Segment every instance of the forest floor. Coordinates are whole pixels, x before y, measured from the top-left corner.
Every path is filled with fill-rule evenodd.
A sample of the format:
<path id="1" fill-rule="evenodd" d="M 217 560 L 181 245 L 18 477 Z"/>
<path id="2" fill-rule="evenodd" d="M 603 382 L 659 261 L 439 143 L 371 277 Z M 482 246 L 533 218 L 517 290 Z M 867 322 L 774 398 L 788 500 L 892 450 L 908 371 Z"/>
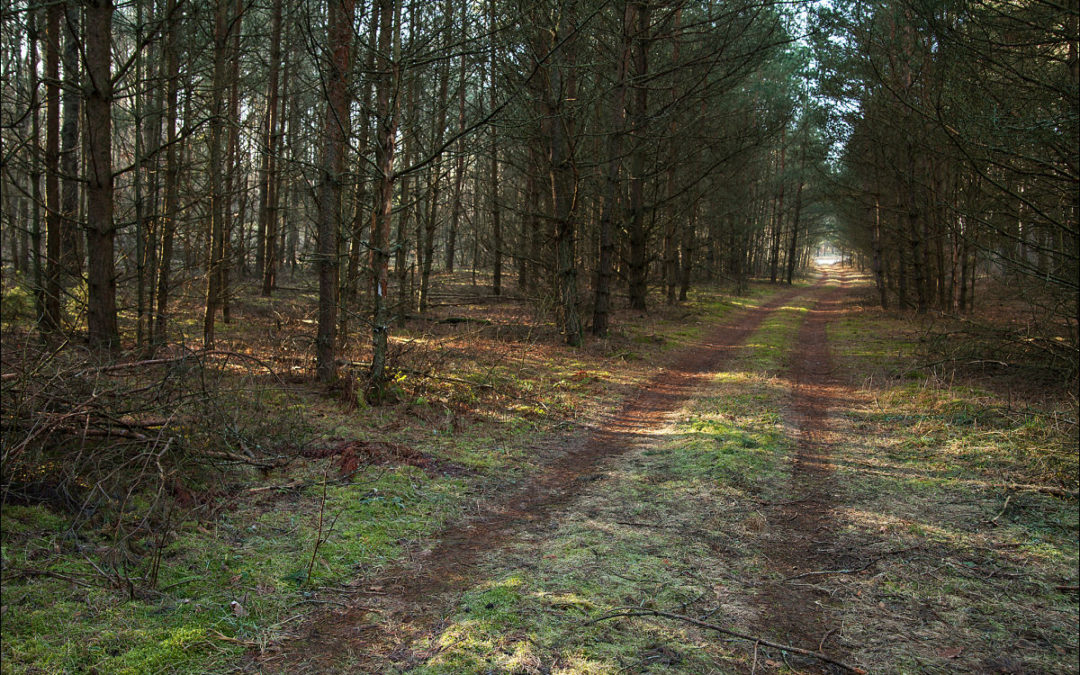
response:
<path id="1" fill-rule="evenodd" d="M 307 388 L 303 315 L 292 316 L 281 298 L 273 308 L 252 300 L 237 311 L 270 320 L 278 373 L 302 370 L 268 409 L 289 423 L 290 443 L 304 449 L 287 467 L 246 473 L 236 467 L 179 490 L 199 502 L 163 543 L 153 586 L 138 593 L 99 586 L 72 550 L 93 563 L 89 525 L 77 533 L 49 504 L 4 507 L 3 672 L 375 672 L 454 673 L 1078 672 L 1077 405 L 1073 386 L 1033 370 L 982 364 L 944 368 L 926 353 L 929 330 L 905 316 L 869 308 L 867 280 L 851 270 L 830 266 L 793 288 L 758 285 L 743 299 L 705 292 L 684 306 L 619 317 L 620 332 L 581 351 L 558 347 L 550 328 L 534 328 L 513 303 L 446 296 L 437 318 L 399 330 L 400 403 L 377 409 L 354 407 Z"/>

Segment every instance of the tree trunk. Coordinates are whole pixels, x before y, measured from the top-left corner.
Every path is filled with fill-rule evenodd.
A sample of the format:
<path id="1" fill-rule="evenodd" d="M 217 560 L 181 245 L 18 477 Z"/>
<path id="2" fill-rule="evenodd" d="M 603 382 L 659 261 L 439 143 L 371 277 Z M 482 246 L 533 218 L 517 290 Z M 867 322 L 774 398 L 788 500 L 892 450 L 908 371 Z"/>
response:
<path id="1" fill-rule="evenodd" d="M 46 237 L 45 298 L 42 330 L 50 335 L 62 332 L 61 318 L 62 220 L 59 173 L 60 143 L 60 39 L 63 5 L 57 2 L 48 6 L 46 16 L 45 76 L 46 91 L 45 100 L 46 106 L 45 121 L 46 133 L 44 157 L 46 212 Z"/>
<path id="2" fill-rule="evenodd" d="M 274 0 L 270 15 L 270 60 L 267 76 L 267 93 L 266 108 L 262 117 L 262 163 L 259 179 L 259 218 L 258 233 L 255 239 L 255 268 L 261 276 L 266 271 L 267 247 L 267 236 L 270 229 L 270 219 L 276 215 L 276 185 L 275 174 L 278 169 L 278 150 L 279 128 L 281 124 L 278 112 L 278 77 L 281 66 L 281 0 Z M 264 288 L 264 295 L 269 295 L 270 289 Z"/>
<path id="3" fill-rule="evenodd" d="M 207 278 L 203 324 L 204 348 L 213 348 L 215 341 L 215 318 L 221 304 L 222 274 L 224 263 L 224 218 L 226 197 L 224 186 L 223 149 L 226 120 L 226 71 L 228 56 L 230 16 L 230 0 L 216 0 L 213 67 L 208 143 L 209 207 Z"/>
<path id="4" fill-rule="evenodd" d="M 465 109 L 466 93 L 466 58 L 463 54 L 459 59 L 458 98 L 458 132 L 462 137 L 457 144 L 457 152 L 451 216 L 446 248 L 445 268 L 448 273 L 453 273 L 455 264 L 456 247 L 462 208 L 462 186 L 465 168 L 465 140 L 463 135 L 466 127 Z M 467 10 L 463 6 L 463 13 Z"/>
<path id="5" fill-rule="evenodd" d="M 166 149 L 164 185 L 165 190 L 161 234 L 160 261 L 158 265 L 157 296 L 155 327 L 151 340 L 151 348 L 164 344 L 167 339 L 168 306 L 174 237 L 178 218 L 179 175 L 180 171 L 177 141 L 179 60 L 176 46 L 177 34 L 176 0 L 168 0 L 166 8 L 167 24 L 164 49 L 166 80 L 165 104 L 166 108 Z"/>
<path id="6" fill-rule="evenodd" d="M 620 204 L 620 178 L 622 162 L 622 150 L 626 124 L 625 105 L 627 82 L 633 44 L 633 34 L 636 17 L 634 2 L 626 1 L 623 8 L 622 39 L 620 54 L 617 62 L 614 98 L 609 109 L 610 134 L 608 138 L 608 156 L 604 200 L 599 220 L 599 254 L 594 302 L 592 333 L 600 337 L 606 337 L 610 329 L 611 289 L 614 272 L 615 245 L 613 216 Z"/>
<path id="7" fill-rule="evenodd" d="M 572 34 L 563 43 L 561 56 L 549 71 L 549 88 L 547 95 L 545 122 L 548 131 L 552 202 L 554 208 L 557 286 L 563 335 L 566 343 L 575 347 L 583 345 L 583 332 L 578 307 L 576 255 L 575 250 L 577 199 L 577 171 L 573 154 L 576 126 L 573 108 L 577 99 L 576 37 L 572 33 L 576 28 L 571 8 L 563 8 L 568 13 L 559 18 L 566 20 L 566 30 Z"/>
<path id="8" fill-rule="evenodd" d="M 692 207 L 688 224 L 682 230 L 680 279 L 679 302 L 686 302 L 692 276 L 696 237 L 696 230 L 701 200 L 697 200 Z"/>
<path id="9" fill-rule="evenodd" d="M 116 280 L 114 256 L 112 145 L 111 109 L 113 97 L 113 87 L 111 75 L 111 48 L 113 7 L 112 0 L 88 0 L 86 7 L 86 63 L 88 79 L 85 104 L 86 112 L 87 195 L 88 245 L 89 258 L 88 273 L 88 331 L 91 344 L 100 349 L 111 350 L 119 346 L 116 305 Z"/>
<path id="10" fill-rule="evenodd" d="M 783 212 L 785 184 L 786 132 L 786 126 L 781 132 L 781 139 L 778 171 L 777 176 L 779 183 L 777 199 L 775 205 L 772 234 L 772 242 L 770 252 L 770 282 L 774 284 L 778 281 L 779 254 L 780 250 L 784 216 Z"/>
<path id="11" fill-rule="evenodd" d="M 490 171 L 491 218 L 493 242 L 493 270 L 492 293 L 497 296 L 501 294 L 501 286 L 503 243 L 501 219 L 499 184 L 498 126 L 492 123 L 489 127 L 491 138 Z M 491 40 L 489 55 L 489 100 L 490 110 L 494 110 L 497 103 L 496 96 L 496 81 L 495 40 Z M 489 14 L 489 29 L 495 31 L 495 0 L 489 0 L 488 6 Z"/>
<path id="12" fill-rule="evenodd" d="M 325 76 L 327 101 L 324 126 L 324 145 L 322 178 L 319 189 L 318 262 L 319 292 L 318 327 L 316 342 L 317 376 L 324 383 L 333 381 L 337 376 L 335 345 L 337 321 L 338 285 L 338 244 L 341 228 L 341 202 L 346 130 L 350 127 L 347 93 L 354 10 L 354 0 L 330 0 L 328 7 L 328 71 Z"/>
<path id="13" fill-rule="evenodd" d="M 420 313 L 426 312 L 427 308 L 434 251 L 434 237 L 437 225 L 437 214 L 442 174 L 442 161 L 441 156 L 433 163 L 430 193 L 430 203 L 425 221 L 422 262 L 418 309 Z M 443 147 L 447 117 L 449 66 L 448 58 L 443 63 L 439 71 L 435 133 L 433 147 L 438 149 Z M 444 11 L 448 17 L 452 15 L 452 0 L 447 0 L 444 5 Z M 452 39 L 448 31 L 444 37 L 447 49 Z"/>
<path id="14" fill-rule="evenodd" d="M 786 283 L 790 286 L 793 282 L 793 277 L 798 259 L 798 243 L 800 232 L 800 223 L 802 203 L 802 194 L 804 186 L 804 181 L 800 178 L 797 184 L 796 191 L 794 209 L 792 219 L 792 228 L 788 251 L 786 275 Z"/>
<path id="15" fill-rule="evenodd" d="M 883 310 L 888 310 L 888 300 L 885 282 L 881 234 L 881 219 L 879 198 L 874 196 L 872 245 L 873 251 L 872 268 L 880 305 Z"/>
<path id="16" fill-rule="evenodd" d="M 644 221 L 644 176 L 648 152 L 646 146 L 645 132 L 647 123 L 647 106 L 648 86 L 647 82 L 650 15 L 649 6 L 646 2 L 635 1 L 638 24 L 635 34 L 633 55 L 634 95 L 632 99 L 630 114 L 635 146 L 633 153 L 629 181 L 629 299 L 631 308 L 643 311 L 647 309 L 647 234 Z"/>
<path id="17" fill-rule="evenodd" d="M 81 90 L 79 47 L 81 39 L 80 30 L 80 7 L 74 2 L 66 7 L 65 43 L 62 61 L 65 85 L 62 95 L 63 119 L 61 138 L 60 171 L 62 175 L 61 199 L 62 223 L 61 263 L 65 278 L 61 285 L 71 285 L 78 282 L 82 275 L 82 234 L 79 225 L 79 206 L 80 186 L 78 176 L 80 159 L 79 132 L 81 109 Z"/>
<path id="18" fill-rule="evenodd" d="M 350 324 L 349 317 L 357 301 L 359 287 L 361 250 L 365 247 L 362 236 L 366 221 L 370 214 L 368 200 L 368 182 L 365 177 L 365 172 L 360 172 L 360 177 L 357 183 L 354 201 L 354 214 L 352 222 L 348 263 L 341 301 L 341 313 L 339 321 L 339 338 L 342 342 L 348 338 Z M 368 46 L 365 59 L 365 72 L 373 72 L 375 64 L 375 51 L 374 46 L 378 37 L 378 8 L 377 3 L 372 9 L 372 15 L 369 20 Z M 360 127 L 360 135 L 358 146 L 361 156 L 366 153 L 370 139 L 370 124 L 367 118 L 363 118 Z M 363 110 L 371 110 L 372 105 L 373 87 L 372 77 L 365 77 L 362 98 Z"/>
<path id="19" fill-rule="evenodd" d="M 376 148 L 376 169 L 378 173 L 376 208 L 373 218 L 371 242 L 371 277 L 374 303 L 372 320 L 373 354 L 367 399 L 374 404 L 382 403 L 386 393 L 386 363 L 390 319 L 387 297 L 389 242 L 395 181 L 394 166 L 394 155 L 399 113 L 397 98 L 393 94 L 399 82 L 400 52 L 400 0 L 379 0 L 379 26 L 376 96 L 377 133 Z"/>

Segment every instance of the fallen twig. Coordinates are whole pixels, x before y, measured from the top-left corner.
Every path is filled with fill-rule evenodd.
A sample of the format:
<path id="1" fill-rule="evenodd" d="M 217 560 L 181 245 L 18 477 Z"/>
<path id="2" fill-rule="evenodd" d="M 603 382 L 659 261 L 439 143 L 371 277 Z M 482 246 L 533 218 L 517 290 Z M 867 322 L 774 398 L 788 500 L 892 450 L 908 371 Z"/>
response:
<path id="1" fill-rule="evenodd" d="M 94 585 L 83 581 L 69 575 L 38 569 L 25 568 L 16 571 L 4 577 L 3 581 L 7 582 L 13 579 L 35 577 L 47 577 L 70 582 L 83 587 L 90 588 L 96 587 Z"/>
<path id="2" fill-rule="evenodd" d="M 1012 494 L 1007 495 L 1003 505 L 1000 511 L 994 517 L 987 521 L 983 521 L 986 523 L 995 524 L 1000 517 L 1004 514 L 1008 507 L 1011 500 Z"/>
<path id="3" fill-rule="evenodd" d="M 861 567 L 848 569 L 832 570 L 823 570 L 807 572 L 785 578 L 784 581 L 788 581 L 813 576 L 820 576 L 840 574 L 854 574 L 865 570 L 877 562 L 879 559 L 875 559 Z"/>
<path id="4" fill-rule="evenodd" d="M 707 622 L 689 616 L 658 610 L 638 608 L 622 608 L 616 611 L 586 622 L 582 625 L 590 625 L 606 620 L 623 617 L 657 616 L 681 621 L 717 632 L 732 637 L 745 640 L 776 649 L 813 658 L 831 664 L 860 675 L 865 675 L 867 671 L 832 658 L 822 653 L 770 641 L 760 637 L 738 632 Z"/>
<path id="5" fill-rule="evenodd" d="M 618 524 L 628 526 L 649 528 L 658 529 L 680 529 L 679 526 L 646 523 L 631 521 L 614 521 Z"/>

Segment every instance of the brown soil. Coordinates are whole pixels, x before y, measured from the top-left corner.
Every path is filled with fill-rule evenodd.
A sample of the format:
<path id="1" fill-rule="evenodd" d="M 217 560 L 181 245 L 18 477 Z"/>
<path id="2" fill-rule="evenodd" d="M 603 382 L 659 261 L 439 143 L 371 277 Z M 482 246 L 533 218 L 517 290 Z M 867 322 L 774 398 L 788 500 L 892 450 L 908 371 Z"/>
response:
<path id="1" fill-rule="evenodd" d="M 529 524 L 547 519 L 553 511 L 578 495 L 605 460 L 624 454 L 643 441 L 673 413 L 736 353 L 737 349 L 771 311 L 787 302 L 795 292 L 788 290 L 759 308 L 746 311 L 732 322 L 715 328 L 699 345 L 678 353 L 614 413 L 599 421 L 598 429 L 585 436 L 551 439 L 566 446 L 562 454 L 522 488 L 479 508 L 481 512 L 468 522 L 445 530 L 431 547 L 376 578 L 361 580 L 343 610 L 322 613 L 299 630 L 302 636 L 262 655 L 250 664 L 254 670 L 284 672 L 334 672 L 343 659 L 349 659 L 354 668 L 375 672 L 388 659 L 406 666 L 415 659 L 410 647 L 418 638 L 437 630 L 442 619 L 453 612 L 453 596 L 466 589 L 487 557 L 510 543 L 514 535 Z"/>
<path id="2" fill-rule="evenodd" d="M 826 292 L 810 311 L 799 332 L 788 376 L 792 384 L 792 395 L 786 422 L 793 429 L 797 444 L 787 501 L 781 502 L 773 512 L 763 554 L 769 562 L 768 578 L 759 592 L 759 603 L 763 611 L 758 627 L 759 632 L 786 644 L 824 653 L 842 660 L 844 655 L 836 639 L 841 626 L 829 608 L 830 593 L 814 583 L 827 576 L 813 573 L 850 567 L 853 562 L 832 554 L 833 501 L 830 412 L 834 405 L 842 405 L 844 388 L 832 365 L 827 342 L 826 325 L 840 309 L 840 297 L 846 290 L 841 286 Z M 810 659 L 792 660 L 791 664 L 811 672 L 833 672 L 832 667 Z M 845 271 L 839 271 L 840 279 L 846 280 Z M 820 282 L 827 280 L 830 273 L 826 272 Z"/>

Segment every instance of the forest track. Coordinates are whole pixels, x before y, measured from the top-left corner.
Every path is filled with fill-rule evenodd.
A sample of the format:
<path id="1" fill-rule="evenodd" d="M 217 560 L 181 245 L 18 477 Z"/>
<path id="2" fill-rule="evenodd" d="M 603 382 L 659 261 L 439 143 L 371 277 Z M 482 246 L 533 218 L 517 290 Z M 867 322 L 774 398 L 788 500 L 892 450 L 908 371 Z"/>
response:
<path id="1" fill-rule="evenodd" d="M 545 521 L 588 487 L 589 479 L 605 462 L 625 454 L 644 443 L 701 388 L 707 386 L 772 312 L 788 303 L 799 291 L 787 288 L 759 307 L 751 308 L 711 330 L 698 345 L 681 350 L 643 386 L 626 398 L 617 412 L 595 422 L 596 428 L 588 434 L 548 439 L 566 445 L 566 451 L 517 491 L 481 507 L 478 515 L 439 534 L 431 547 L 375 578 L 364 578 L 340 610 L 320 612 L 299 629 L 300 636 L 255 658 L 247 665 L 257 671 L 301 673 L 337 672 L 344 660 L 359 671 L 380 672 L 387 662 L 408 662 L 412 643 L 435 630 L 453 611 L 454 598 L 471 585 L 484 562 L 495 552 L 506 547 L 523 528 Z"/>
<path id="2" fill-rule="evenodd" d="M 790 482 L 785 493 L 789 498 L 775 509 L 763 542 L 763 555 L 769 562 L 768 574 L 758 593 L 758 603 L 762 612 L 757 628 L 760 633 L 797 647 L 827 653 L 834 658 L 847 656 L 836 653 L 837 645 L 829 643 L 840 631 L 841 625 L 829 606 L 830 593 L 812 582 L 824 571 L 842 569 L 851 563 L 832 554 L 834 492 L 831 448 L 839 441 L 829 415 L 845 398 L 845 387 L 835 370 L 829 351 L 826 325 L 837 315 L 848 278 L 847 270 L 824 271 L 818 285 L 820 289 L 832 275 L 839 275 L 840 285 L 819 291 L 819 299 L 810 309 L 799 331 L 787 376 L 792 388 L 785 421 L 794 434 L 796 445 Z M 829 666 L 812 660 L 800 660 L 797 667 L 812 672 L 834 672 Z"/>

